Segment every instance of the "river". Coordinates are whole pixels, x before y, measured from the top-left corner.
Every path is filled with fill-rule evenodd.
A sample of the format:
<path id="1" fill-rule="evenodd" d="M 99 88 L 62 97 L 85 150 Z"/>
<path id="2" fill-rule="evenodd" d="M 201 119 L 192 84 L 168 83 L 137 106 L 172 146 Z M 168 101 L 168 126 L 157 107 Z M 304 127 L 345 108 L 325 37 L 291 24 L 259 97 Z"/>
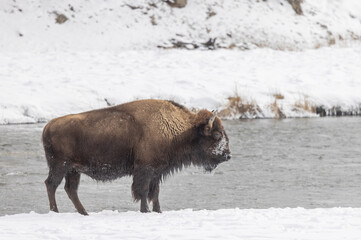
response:
<path id="1" fill-rule="evenodd" d="M 313 208 L 344 207 L 361 207 L 361 117 L 345 117 L 341 118 L 312 118 L 275 120 L 271 119 L 235 121 L 223 121 L 229 137 L 233 157 L 229 162 L 223 163 L 211 174 L 205 173 L 202 169 L 191 167 L 166 179 L 160 189 L 160 203 L 163 211 L 189 208 L 198 209 L 295 207 Z M 0 125 L 0 215 L 23 213 L 34 211 L 40 213 L 48 212 L 48 200 L 44 183 L 48 170 L 41 142 L 41 134 L 44 124 L 31 124 L 27 125 Z M 128 176 L 109 183 L 97 182 L 82 174 L 79 190 L 79 197 L 88 212 L 97 212 L 102 210 L 139 211 L 139 204 L 132 201 L 130 188 L 132 179 Z M 63 188 L 63 182 L 59 187 L 56 195 L 59 212 L 75 212 L 74 208 Z"/>

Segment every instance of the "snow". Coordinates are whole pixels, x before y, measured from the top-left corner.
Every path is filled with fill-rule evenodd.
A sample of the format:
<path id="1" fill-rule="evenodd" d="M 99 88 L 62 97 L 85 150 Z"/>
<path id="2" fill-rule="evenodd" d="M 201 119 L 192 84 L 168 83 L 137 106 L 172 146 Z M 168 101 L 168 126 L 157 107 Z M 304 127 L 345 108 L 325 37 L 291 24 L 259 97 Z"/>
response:
<path id="1" fill-rule="evenodd" d="M 191 108 L 226 109 L 229 97 L 240 96 L 244 102 L 258 104 L 260 111 L 255 115 L 245 113 L 249 117 L 277 117 L 277 111 L 271 106 L 276 105 L 286 117 L 312 117 L 317 115 L 298 107 L 297 103 L 307 103 L 327 109 L 338 107 L 345 111 L 361 111 L 360 81 L 361 63 L 361 2 L 352 0 L 314 1 L 305 0 L 302 5 L 304 15 L 297 15 L 286 0 L 256 1 L 192 0 L 182 9 L 172 8 L 162 1 L 130 0 L 123 1 L 109 0 L 103 2 L 78 0 L 73 1 L 40 0 L 22 1 L 2 0 L 0 4 L 0 28 L 2 32 L 0 38 L 0 124 L 42 122 L 61 115 L 105 107 L 109 104 L 118 104 L 137 99 L 156 98 L 175 100 Z M 194 51 L 166 50 L 158 49 L 170 47 L 177 41 L 184 42 L 186 48 L 201 47 Z M 233 50 L 201 51 L 207 48 L 201 44 L 216 38 L 216 47 Z M 57 24 L 55 20 L 57 14 L 65 14 L 69 20 L 62 24 Z M 227 118 L 238 118 L 244 115 L 233 113 Z M 274 94 L 281 94 L 285 99 L 275 100 Z M 298 52 L 270 50 L 303 50 Z M 249 51 L 238 51 L 241 49 L 253 49 Z M 335 47 L 319 48 L 331 45 Z"/>
<path id="2" fill-rule="evenodd" d="M 361 48 L 323 48 L 316 50 L 310 50 L 299 52 L 288 52 L 263 49 L 244 51 L 219 50 L 213 51 L 160 50 L 109 52 L 51 52 L 37 53 L 27 52 L 21 53 L 5 52 L 0 55 L 0 123 L 30 123 L 48 120 L 57 116 L 105 107 L 107 103 L 116 104 L 143 98 L 158 98 L 174 100 L 191 108 L 223 109 L 228 103 L 228 98 L 237 94 L 247 101 L 255 101 L 263 111 L 263 117 L 274 117 L 275 113 L 269 109 L 275 99 L 274 94 L 280 93 L 284 96 L 284 100 L 277 100 L 277 104 L 288 117 L 316 116 L 309 112 L 295 110 L 295 103 L 305 99 L 315 105 L 324 105 L 325 107 L 340 106 L 344 109 L 357 108 L 361 102 L 360 88 L 361 84 Z"/>
<path id="3" fill-rule="evenodd" d="M 222 209 L 214 211 L 207 210 L 195 211 L 189 209 L 177 211 L 171 211 L 160 214 L 154 213 L 144 214 L 137 212 L 104 211 L 97 213 L 91 213 L 88 217 L 75 213 L 57 213 L 39 214 L 32 212 L 28 214 L 20 214 L 0 217 L 0 239 L 97 239 L 195 239 L 266 239 L 289 240 L 293 239 L 304 240 L 320 240 L 359 239 L 361 232 L 361 209 L 347 208 L 314 209 L 294 208 L 288 208 L 282 209 L 273 208 L 269 209 Z"/>
<path id="4" fill-rule="evenodd" d="M 217 46 L 227 48 L 234 46 L 243 49 L 252 49 L 260 47 L 268 47 L 274 49 L 286 50 L 291 49 L 296 50 L 311 49 L 334 44 L 350 46 L 361 39 L 361 1 L 349 0 L 321 0 L 317 1 L 305 0 L 302 6 L 304 15 L 297 15 L 289 4 L 284 0 L 255 1 L 217 0 L 195 0 L 189 1 L 186 7 L 181 9 L 171 8 L 163 1 L 155 0 L 126 0 L 120 2 L 116 0 L 108 0 L 101 3 L 97 1 L 71 0 L 62 1 L 52 0 L 33 0 L 23 1 L 1 0 L 0 5 L 0 28 L 3 32 L 0 36 L 0 51 L 49 51 L 60 50 L 87 51 L 96 49 L 100 51 L 114 51 L 125 50 L 154 49 L 159 46 L 166 47 L 172 46 L 173 41 L 179 41 L 189 43 L 195 43 L 200 46 L 211 38 L 217 38 L 216 42 Z M 55 20 L 57 14 L 65 14 L 69 20 L 62 24 L 57 24 Z"/>

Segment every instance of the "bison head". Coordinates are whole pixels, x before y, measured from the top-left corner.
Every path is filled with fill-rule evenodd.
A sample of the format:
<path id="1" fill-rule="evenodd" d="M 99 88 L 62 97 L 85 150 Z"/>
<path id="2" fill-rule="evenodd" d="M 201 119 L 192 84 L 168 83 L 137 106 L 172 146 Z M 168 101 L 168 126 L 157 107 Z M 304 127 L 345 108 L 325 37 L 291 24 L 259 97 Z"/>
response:
<path id="1" fill-rule="evenodd" d="M 197 165 L 202 165 L 206 171 L 211 171 L 216 168 L 218 164 L 231 159 L 231 153 L 229 147 L 229 140 L 221 121 L 217 116 L 217 112 L 212 113 L 208 111 L 203 110 L 198 113 L 198 119 L 202 119 L 200 126 L 199 124 L 198 133 L 199 137 L 197 147 L 198 151 L 201 156 L 197 160 Z"/>

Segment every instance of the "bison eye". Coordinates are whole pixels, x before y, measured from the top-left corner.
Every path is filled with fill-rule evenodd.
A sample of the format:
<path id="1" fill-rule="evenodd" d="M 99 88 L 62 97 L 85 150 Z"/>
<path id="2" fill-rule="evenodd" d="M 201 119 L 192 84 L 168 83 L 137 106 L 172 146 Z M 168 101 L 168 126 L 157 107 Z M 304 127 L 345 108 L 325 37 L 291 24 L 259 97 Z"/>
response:
<path id="1" fill-rule="evenodd" d="M 219 132 L 217 131 L 213 133 L 213 137 L 215 140 L 219 140 L 222 136 L 223 135 Z"/>

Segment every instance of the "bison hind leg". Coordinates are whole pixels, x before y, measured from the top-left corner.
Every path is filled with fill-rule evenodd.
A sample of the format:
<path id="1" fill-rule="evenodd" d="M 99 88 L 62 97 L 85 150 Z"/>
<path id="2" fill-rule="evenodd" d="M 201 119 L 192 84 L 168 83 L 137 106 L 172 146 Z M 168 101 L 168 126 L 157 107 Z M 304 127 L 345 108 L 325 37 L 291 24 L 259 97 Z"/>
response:
<path id="1" fill-rule="evenodd" d="M 74 170 L 73 170 L 69 172 L 68 172 L 65 177 L 66 180 L 64 188 L 69 198 L 72 202 L 75 207 L 80 214 L 84 215 L 88 215 L 88 214 L 83 206 L 80 201 L 77 192 L 80 180 L 80 173 Z"/>
<path id="2" fill-rule="evenodd" d="M 48 177 L 45 181 L 45 183 L 47 190 L 49 200 L 50 210 L 56 212 L 58 212 L 58 210 L 55 197 L 55 193 L 57 188 L 61 182 L 64 177 L 66 170 L 62 168 L 50 168 Z"/>

